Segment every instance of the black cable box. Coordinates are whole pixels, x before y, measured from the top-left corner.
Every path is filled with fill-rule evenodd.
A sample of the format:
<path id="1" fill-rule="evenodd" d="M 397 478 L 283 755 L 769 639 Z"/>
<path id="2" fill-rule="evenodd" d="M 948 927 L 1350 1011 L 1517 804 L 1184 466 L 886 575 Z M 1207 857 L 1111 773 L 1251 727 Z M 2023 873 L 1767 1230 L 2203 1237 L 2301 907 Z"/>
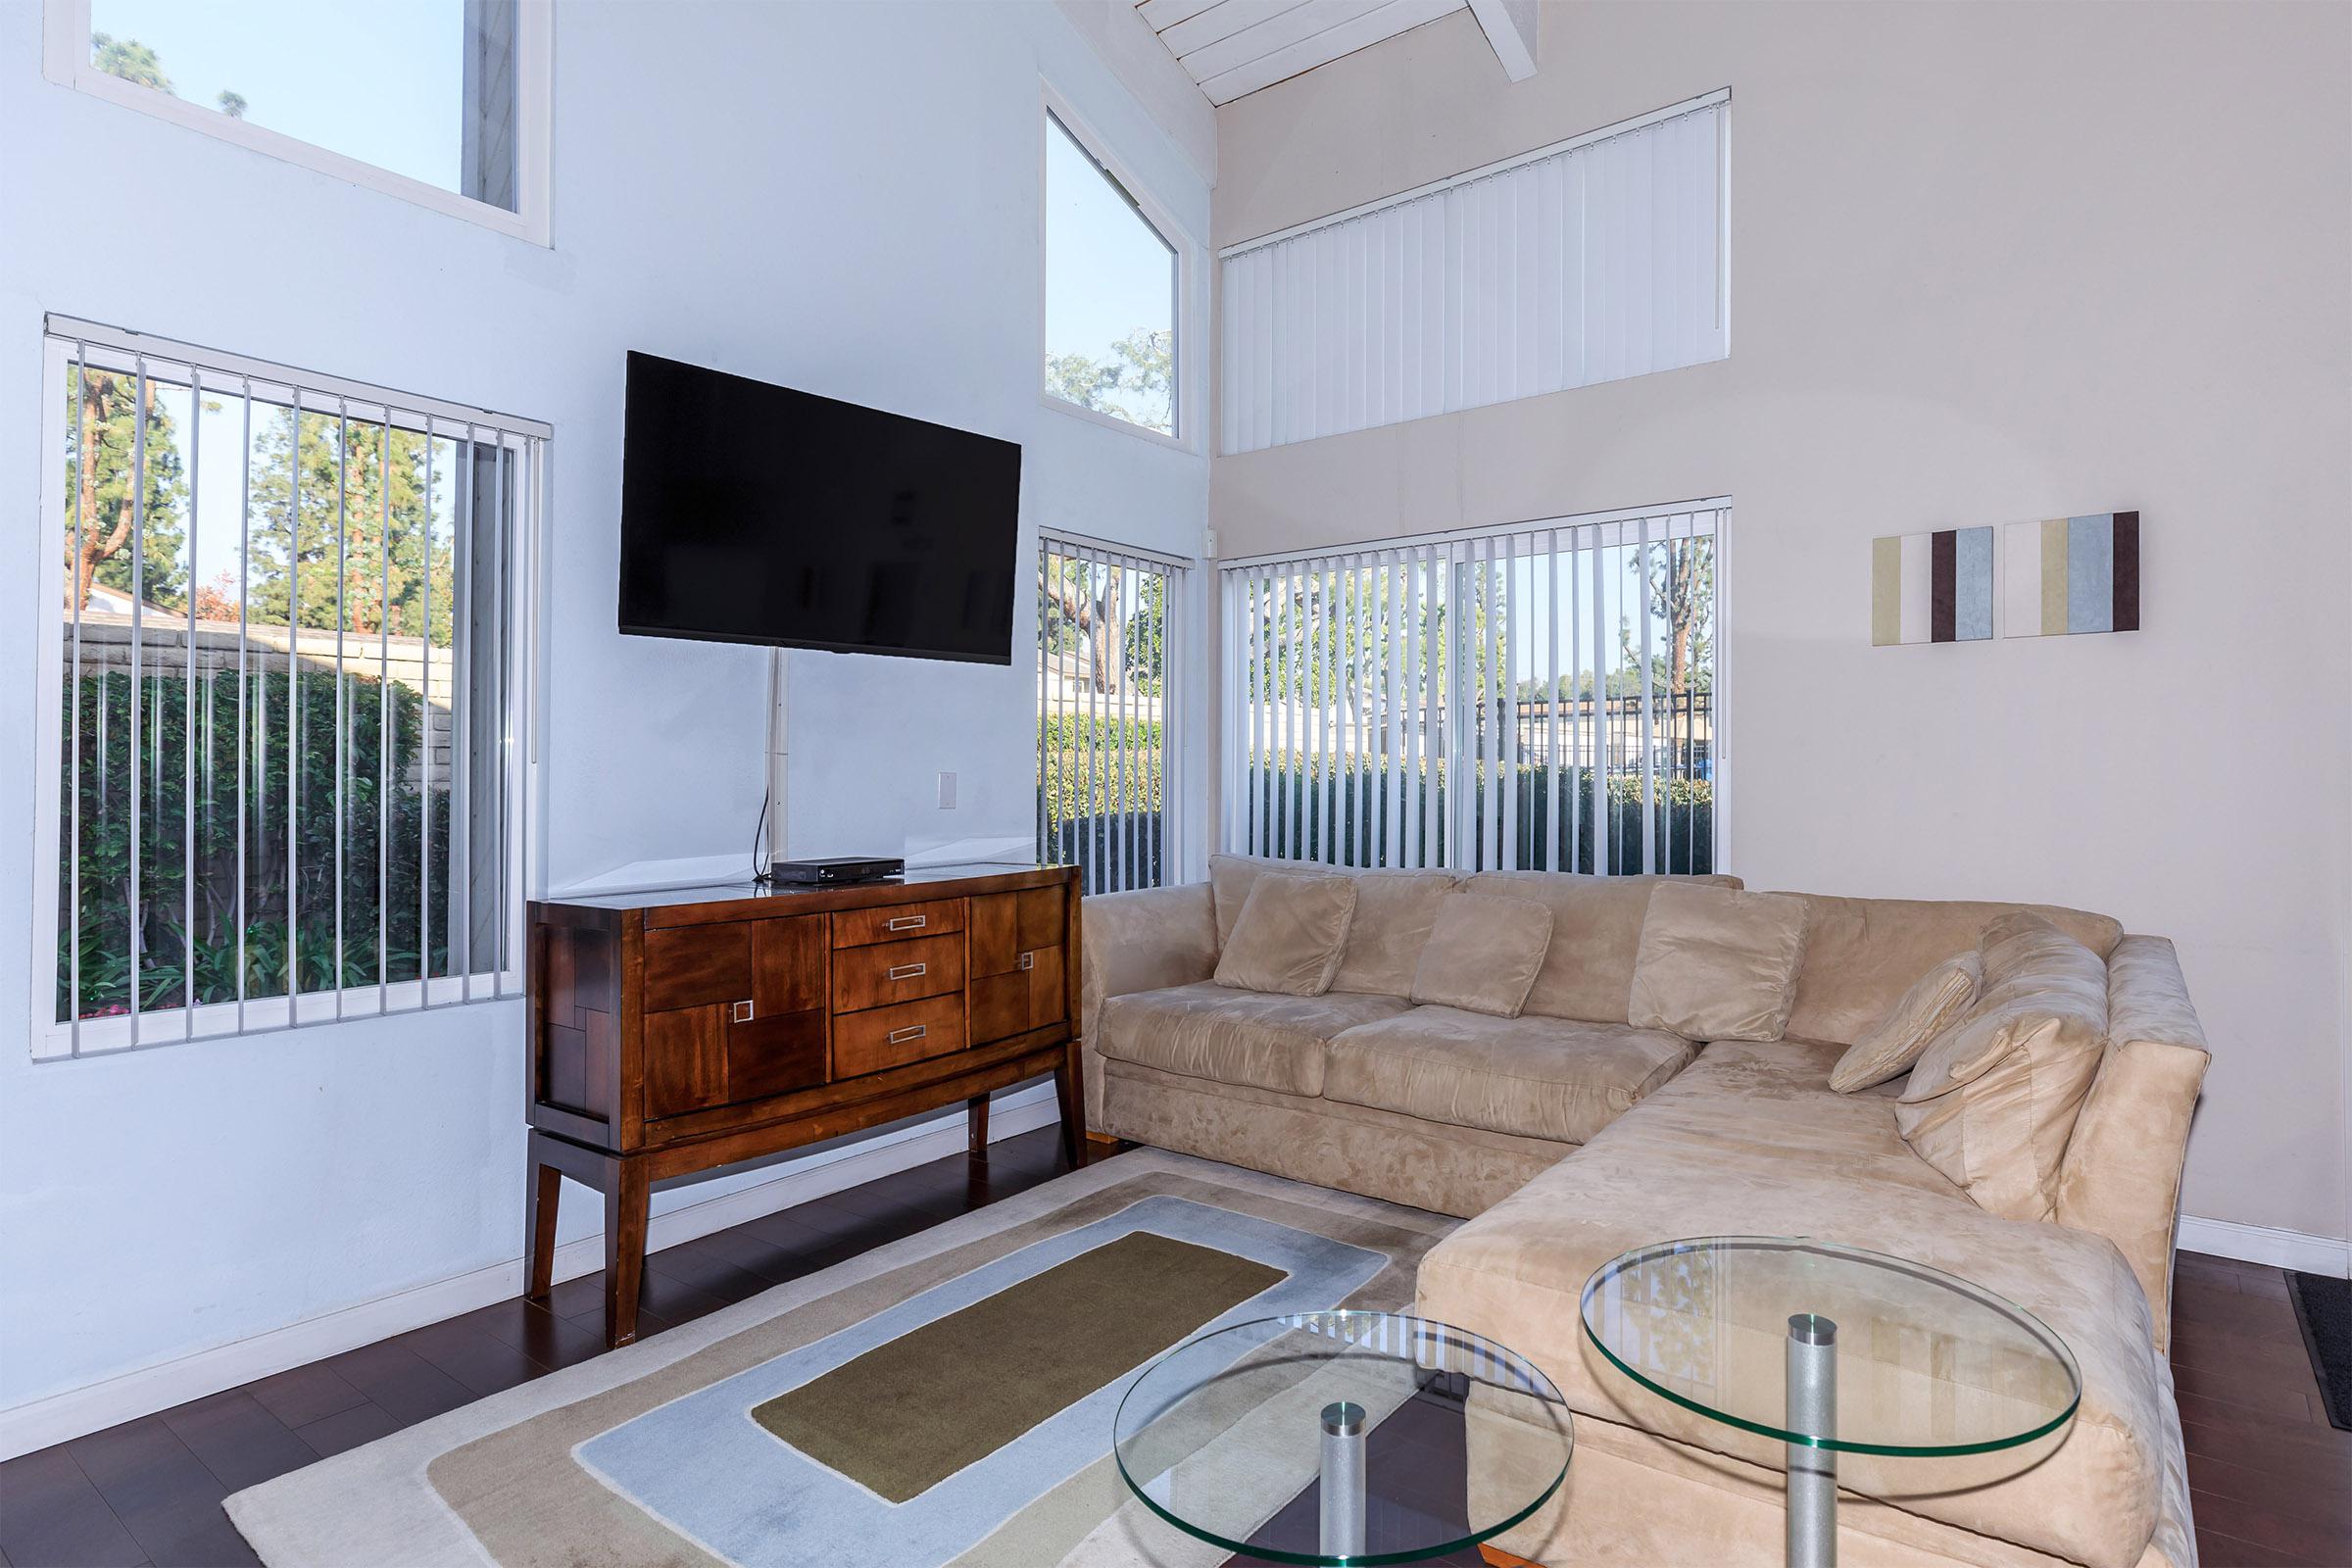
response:
<path id="1" fill-rule="evenodd" d="M 904 875 L 906 864 L 902 858 L 837 858 L 820 859 L 770 861 L 767 878 L 772 883 L 801 886 L 853 884 L 874 882 Z"/>

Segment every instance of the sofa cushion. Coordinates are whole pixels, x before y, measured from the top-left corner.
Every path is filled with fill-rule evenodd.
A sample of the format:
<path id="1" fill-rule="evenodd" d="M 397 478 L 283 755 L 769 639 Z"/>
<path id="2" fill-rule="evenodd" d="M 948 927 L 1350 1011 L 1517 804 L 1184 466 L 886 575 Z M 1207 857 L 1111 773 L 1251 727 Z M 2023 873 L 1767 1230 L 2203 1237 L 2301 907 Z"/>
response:
<path id="1" fill-rule="evenodd" d="M 1331 1041 L 1323 1089 L 1324 1098 L 1469 1128 L 1581 1145 L 1691 1060 L 1692 1046 L 1671 1033 L 1529 1015 L 1507 1018 L 1446 1006 L 1422 1005 L 1389 1019 L 1354 1027 Z"/>
<path id="2" fill-rule="evenodd" d="M 1353 878 L 1357 898 L 1355 914 L 1340 968 L 1334 978 L 1332 990 L 1402 997 L 1410 994 L 1414 974 L 1444 901 L 1460 885 L 1460 878 L 1446 871 L 1364 871 Z"/>
<path id="3" fill-rule="evenodd" d="M 1909 1071 L 1934 1040 L 1965 1016 L 1976 1002 L 1982 983 L 1982 959 L 1973 948 L 1939 963 L 1912 985 L 1879 1026 L 1847 1050 L 1831 1074 L 1831 1088 L 1842 1094 L 1877 1086 Z"/>
<path id="4" fill-rule="evenodd" d="M 1219 986 L 1313 998 L 1328 991 L 1340 964 L 1355 906 L 1355 889 L 1351 881 L 1325 877 L 1275 875 L 1256 879 L 1229 942 L 1223 947 L 1213 978 Z"/>
<path id="5" fill-rule="evenodd" d="M 1463 883 L 1454 873 L 1442 870 L 1371 870 L 1259 857 L 1211 855 L 1210 879 L 1220 950 L 1228 944 L 1251 887 L 1263 874 L 1344 876 L 1355 882 L 1358 903 L 1339 970 L 1334 977 L 1331 989 L 1402 997 L 1409 994 L 1412 973 L 1435 917 L 1439 901 Z"/>
<path id="6" fill-rule="evenodd" d="M 1666 883 L 1653 890 L 1643 924 L 1628 1004 L 1628 1022 L 1638 1027 L 1665 1029 L 1692 1040 L 1775 1040 L 1784 1034 L 1802 947 L 1805 905 L 1788 896 Z"/>
<path id="7" fill-rule="evenodd" d="M 1551 944 L 1522 1010 L 1533 1014 L 1609 1023 L 1628 1022 L 1628 997 L 1651 889 L 1665 881 L 1738 888 L 1736 877 L 1595 876 L 1548 871 L 1490 871 L 1472 876 L 1465 885 L 1469 892 L 1532 899 L 1546 904 L 1553 915 Z"/>
<path id="8" fill-rule="evenodd" d="M 1877 1026 L 1914 982 L 1950 955 L 1975 947 L 1984 926 L 2001 914 L 2028 907 L 2043 915 L 2103 958 L 2122 936 L 2120 924 L 2107 916 L 2054 906 L 1982 902 L 1841 898 L 1798 893 L 1808 906 L 1804 956 L 1788 1026 L 1788 1035 L 1851 1046 Z"/>
<path id="9" fill-rule="evenodd" d="M 1586 1347 L 1579 1312 L 1580 1291 L 1594 1269 L 1632 1247 L 1697 1235 L 1803 1235 L 1922 1261 L 1982 1285 L 2033 1311 L 2074 1350 L 2083 1378 L 2082 1403 L 2065 1440 L 2028 1470 L 1962 1470 L 1950 1462 L 1886 1461 L 1883 1478 L 1903 1509 L 2095 1568 L 2132 1568 L 2158 1520 L 2166 1439 L 2159 1365 L 2150 1348 L 2147 1304 L 2126 1261 L 2103 1237 L 2059 1226 L 2009 1221 L 1984 1212 L 1902 1145 L 1893 1123 L 1894 1102 L 1878 1095 L 1838 1096 L 1827 1086 L 1838 1044 L 1720 1042 L 1581 1149 L 1456 1232 L 1427 1256 L 1419 1273 L 1419 1311 L 1509 1345 L 1549 1373 L 1578 1413 L 1658 1432 L 1694 1447 L 1780 1466 L 1782 1446 L 1683 1410 L 1636 1387 Z M 1865 1456 L 1840 1455 L 1859 1483 Z"/>
<path id="10" fill-rule="evenodd" d="M 2106 1047 L 2108 976 L 2105 961 L 2037 913 L 2020 910 L 1995 919 L 1982 936 L 1984 994 L 1963 1022 L 1939 1035 L 1916 1064 L 1896 1109 L 1898 1127 L 1909 1146 L 1991 1212 L 2015 1219 L 2039 1220 L 2053 1217 L 2063 1155 Z"/>
<path id="11" fill-rule="evenodd" d="M 1414 973 L 1410 991 L 1411 1001 L 1509 1018 L 1518 1016 L 1546 954 L 1553 916 L 1544 905 L 1530 900 L 1456 892 L 1446 897 Z"/>
<path id="12" fill-rule="evenodd" d="M 1347 1029 L 1401 1013 L 1408 1005 L 1400 999 L 1337 993 L 1309 998 L 1239 990 L 1205 982 L 1111 998 L 1102 1004 L 1097 1049 L 1102 1054 L 1182 1075 L 1312 1097 L 1321 1095 L 1325 1078 L 1325 1042 Z"/>
<path id="13" fill-rule="evenodd" d="M 1212 854 L 1209 858 L 1209 878 L 1215 909 L 1217 939 L 1221 949 L 1229 940 L 1251 887 L 1259 876 L 1271 872 L 1291 874 L 1321 874 L 1331 869 L 1311 862 L 1287 861 L 1269 858 Z"/>

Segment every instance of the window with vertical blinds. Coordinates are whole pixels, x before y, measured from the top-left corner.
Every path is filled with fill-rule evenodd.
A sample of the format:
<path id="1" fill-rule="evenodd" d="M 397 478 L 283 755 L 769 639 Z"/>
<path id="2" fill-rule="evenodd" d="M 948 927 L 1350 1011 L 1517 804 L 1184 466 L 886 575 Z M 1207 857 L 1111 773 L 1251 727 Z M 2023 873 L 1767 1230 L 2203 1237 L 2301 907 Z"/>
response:
<path id="1" fill-rule="evenodd" d="M 518 737 L 528 732 L 525 614 L 545 426 L 55 318 L 47 344 L 47 451 L 41 835 L 55 868 L 35 897 L 36 926 L 55 972 L 36 1007 L 36 1054 L 79 1054 L 516 994 L 526 800 Z"/>
<path id="2" fill-rule="evenodd" d="M 1555 869 L 1603 874 L 1711 871 L 1722 862 L 1716 812 L 1723 688 L 1717 639 L 1726 503 L 1713 503 L 1350 548 L 1307 557 L 1241 562 L 1221 570 L 1226 686 L 1222 839 L 1235 852 L 1360 866 Z"/>
<path id="3" fill-rule="evenodd" d="M 1221 450 L 1240 453 L 1725 358 L 1728 353 L 1727 180 L 1729 90 L 1221 252 Z"/>
<path id="4" fill-rule="evenodd" d="M 1051 535 L 1041 540 L 1038 573 L 1038 852 L 1040 860 L 1079 865 L 1085 893 L 1101 893 L 1161 885 L 1178 869 L 1177 710 L 1178 636 L 1187 569 L 1180 562 L 1139 551 Z"/>

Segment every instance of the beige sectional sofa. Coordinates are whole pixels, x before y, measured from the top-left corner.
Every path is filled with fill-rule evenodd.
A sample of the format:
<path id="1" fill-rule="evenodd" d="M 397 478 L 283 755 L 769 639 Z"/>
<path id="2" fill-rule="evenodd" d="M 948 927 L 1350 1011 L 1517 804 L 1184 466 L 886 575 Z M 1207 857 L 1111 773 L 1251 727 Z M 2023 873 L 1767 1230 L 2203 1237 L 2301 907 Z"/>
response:
<path id="1" fill-rule="evenodd" d="M 1555 1379 L 1578 1415 L 1578 1453 L 1561 1494 L 1499 1544 L 1540 1563 L 1777 1563 L 1781 1553 L 1780 1450 L 1630 1388 L 1585 1344 L 1577 1302 L 1586 1278 L 1610 1257 L 1641 1244 L 1709 1234 L 1804 1235 L 1914 1258 L 1973 1280 L 2036 1312 L 2076 1352 L 2085 1385 L 2079 1416 L 2052 1449 L 1972 1461 L 1851 1461 L 1838 1543 L 1848 1564 L 2083 1564 L 2093 1568 L 2186 1568 L 2195 1560 L 2180 1438 L 2166 1353 L 2172 1240 L 2187 1128 L 2208 1055 L 2170 944 L 2092 913 L 2037 906 L 1803 896 L 1803 946 L 1783 1039 L 1696 1041 L 1628 1023 L 1628 997 L 1654 879 L 1535 873 L 1352 872 L 1218 857 L 1209 882 L 1086 900 L 1083 994 L 1090 1124 L 1096 1131 L 1469 1218 L 1423 1262 L 1419 1309 L 1520 1349 Z M 2107 1044 L 2058 1164 L 2051 1219 L 1999 1218 L 1905 1144 L 1895 1114 L 1902 1080 L 1848 1095 L 1830 1090 L 1830 1069 L 1934 966 L 1973 946 L 1991 920 L 2031 906 L 2105 961 Z M 1412 1004 L 1412 971 L 1439 901 L 1454 890 L 1534 899 L 1552 910 L 1551 943 L 1518 1018 Z M 1354 921 L 1331 991 L 1311 998 L 1234 990 L 1211 979 L 1252 883 L 1270 867 L 1358 878 Z"/>

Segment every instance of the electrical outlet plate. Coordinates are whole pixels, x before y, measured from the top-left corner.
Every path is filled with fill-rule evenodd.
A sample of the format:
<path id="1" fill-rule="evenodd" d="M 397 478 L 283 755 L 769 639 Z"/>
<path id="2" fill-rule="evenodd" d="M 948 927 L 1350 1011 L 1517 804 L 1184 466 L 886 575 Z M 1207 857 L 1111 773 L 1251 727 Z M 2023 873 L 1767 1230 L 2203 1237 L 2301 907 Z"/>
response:
<path id="1" fill-rule="evenodd" d="M 939 808 L 943 809 L 954 809 L 956 806 L 956 773 L 943 770 L 938 775 L 938 786 Z"/>

